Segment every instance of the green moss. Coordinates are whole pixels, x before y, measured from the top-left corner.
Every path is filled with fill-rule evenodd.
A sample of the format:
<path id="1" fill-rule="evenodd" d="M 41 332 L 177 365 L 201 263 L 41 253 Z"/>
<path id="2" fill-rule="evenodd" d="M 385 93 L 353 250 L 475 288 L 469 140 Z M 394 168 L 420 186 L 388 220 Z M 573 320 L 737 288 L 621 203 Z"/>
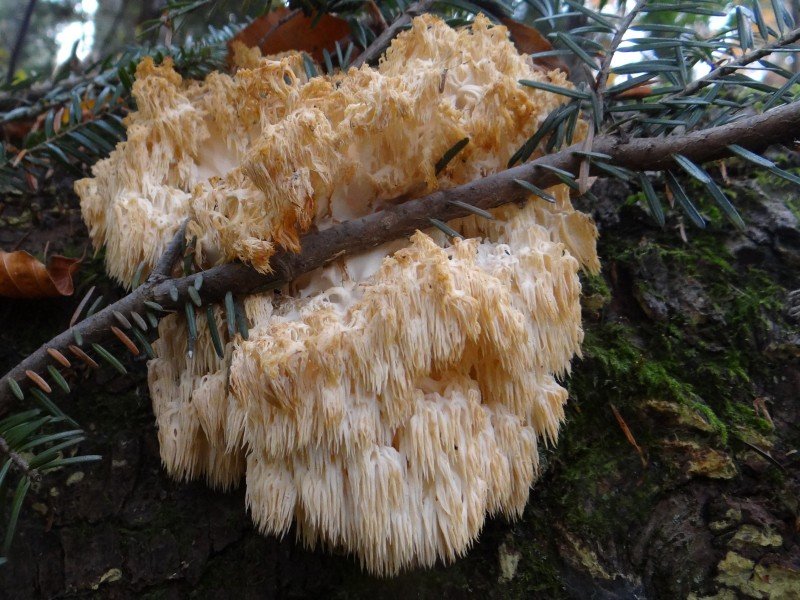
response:
<path id="1" fill-rule="evenodd" d="M 724 444 L 731 426 L 745 426 L 766 434 L 769 424 L 752 410 L 753 380 L 767 376 L 772 366 L 759 350 L 760 344 L 776 321 L 780 321 L 785 290 L 765 271 L 753 267 L 743 273 L 732 267 L 733 258 L 724 245 L 724 237 L 712 232 L 700 232 L 686 245 L 665 234 L 645 239 L 633 247 L 612 240 L 605 251 L 633 272 L 653 270 L 668 280 L 655 290 L 651 288 L 650 278 L 640 277 L 634 281 L 635 295 L 669 301 L 669 296 L 688 280 L 695 281 L 708 306 L 689 314 L 674 310 L 674 303 L 668 318 L 660 321 L 647 321 L 638 328 L 618 323 L 602 323 L 588 329 L 584 346 L 589 374 L 584 378 L 579 371 L 569 386 L 579 398 L 596 393 L 599 385 L 609 387 L 606 393 L 618 401 L 649 396 L 682 402 L 714 426 Z"/>

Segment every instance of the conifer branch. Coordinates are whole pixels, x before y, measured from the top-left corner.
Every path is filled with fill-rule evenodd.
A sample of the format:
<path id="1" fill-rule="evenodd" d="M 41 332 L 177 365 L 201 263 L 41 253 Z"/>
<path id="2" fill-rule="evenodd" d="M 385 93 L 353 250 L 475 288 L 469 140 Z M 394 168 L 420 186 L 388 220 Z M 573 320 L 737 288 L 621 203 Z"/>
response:
<path id="1" fill-rule="evenodd" d="M 611 65 L 614 56 L 626 33 L 636 17 L 645 6 L 649 0 L 638 0 L 635 6 L 626 16 L 624 20 L 618 28 L 605 54 L 595 81 L 595 90 L 599 97 L 605 92 L 607 81 L 610 73 Z"/>
<path id="2" fill-rule="evenodd" d="M 510 203 L 527 201 L 530 191 L 517 182 L 522 180 L 543 189 L 561 182 L 555 170 L 577 173 L 580 163 L 586 160 L 586 150 L 579 143 L 558 152 L 457 187 L 436 192 L 361 218 L 341 223 L 328 229 L 307 234 L 301 240 L 302 251 L 298 253 L 283 251 L 276 254 L 271 261 L 272 274 L 263 274 L 242 263 L 228 263 L 203 271 L 203 287 L 198 291 L 195 283 L 200 273 L 176 279 L 152 277 L 125 297 L 74 326 L 86 346 L 112 338 L 111 327 L 118 324 L 117 312 L 126 316 L 147 311 L 146 302 L 156 302 L 167 310 L 181 309 L 190 300 L 189 287 L 193 288 L 204 304 L 222 301 L 229 290 L 239 296 L 281 286 L 302 274 L 324 265 L 344 255 L 366 250 L 392 240 L 407 236 L 419 229 L 428 229 L 432 218 L 445 222 L 472 214 L 463 204 L 485 210 Z M 800 128 L 800 100 L 761 114 L 693 133 L 655 138 L 633 138 L 626 140 L 608 135 L 595 137 L 590 153 L 611 157 L 605 161 L 616 167 L 638 172 L 671 169 L 676 167 L 673 156 L 678 154 L 698 164 L 731 156 L 731 144 L 757 153 L 772 144 L 794 141 Z M 15 399 L 8 381 L 24 382 L 26 371 L 43 372 L 51 359 L 48 349 L 64 351 L 74 342 L 73 330 L 68 330 L 45 344 L 15 367 L 0 380 L 0 416 L 8 411 Z M 601 175 L 605 172 L 591 163 L 591 173 Z"/>
<path id="3" fill-rule="evenodd" d="M 687 85 L 683 90 L 672 95 L 664 97 L 661 101 L 682 97 L 692 96 L 700 90 L 714 83 L 719 79 L 733 73 L 739 69 L 768 56 L 774 52 L 800 40 L 800 27 L 790 31 L 772 43 L 762 46 L 742 55 L 741 57 L 715 69 L 711 70 L 708 74 L 695 80 Z"/>

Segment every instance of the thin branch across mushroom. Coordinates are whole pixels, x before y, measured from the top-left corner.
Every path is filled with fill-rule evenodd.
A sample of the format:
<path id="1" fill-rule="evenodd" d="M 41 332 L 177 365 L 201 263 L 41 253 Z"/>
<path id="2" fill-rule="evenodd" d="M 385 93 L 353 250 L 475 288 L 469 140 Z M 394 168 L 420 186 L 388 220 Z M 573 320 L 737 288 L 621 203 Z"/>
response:
<path id="1" fill-rule="evenodd" d="M 248 505 L 258 526 L 267 533 L 283 535 L 294 521 L 304 543 L 349 549 L 373 573 L 390 574 L 407 567 L 455 559 L 469 548 L 489 514 L 521 515 L 538 468 L 538 444 L 556 442 L 567 394 L 556 378 L 567 373 L 582 340 L 579 268 L 599 269 L 592 220 L 573 210 L 565 185 L 548 189 L 556 202 L 510 205 L 450 222 L 447 228 L 469 239 L 451 240 L 437 228 L 329 263 L 274 292 L 248 297 L 244 308 L 250 324 L 248 339 L 226 330 L 222 310 L 199 311 L 196 325 L 180 313 L 162 318 L 148 375 L 164 465 L 176 478 L 204 478 L 223 489 L 246 479 Z M 204 267 L 236 258 L 266 272 L 277 249 L 300 250 L 300 234 L 372 213 L 391 204 L 502 171 L 514 152 L 564 97 L 517 84 L 521 78 L 569 86 L 562 72 L 543 74 L 508 41 L 507 31 L 478 16 L 470 29 L 453 30 L 432 16 L 421 16 L 394 41 L 377 68 L 363 67 L 330 77 L 306 78 L 298 54 L 271 60 L 238 48 L 235 75 L 213 74 L 203 82 L 185 82 L 166 64 L 141 63 L 134 89 L 139 110 L 128 118 L 129 138 L 76 187 L 95 244 L 106 244 L 109 273 L 128 284 L 142 260 L 152 268 L 176 229 L 188 217 L 188 234 L 196 237 L 196 258 Z M 215 347 L 208 325 L 223 332 Z"/>

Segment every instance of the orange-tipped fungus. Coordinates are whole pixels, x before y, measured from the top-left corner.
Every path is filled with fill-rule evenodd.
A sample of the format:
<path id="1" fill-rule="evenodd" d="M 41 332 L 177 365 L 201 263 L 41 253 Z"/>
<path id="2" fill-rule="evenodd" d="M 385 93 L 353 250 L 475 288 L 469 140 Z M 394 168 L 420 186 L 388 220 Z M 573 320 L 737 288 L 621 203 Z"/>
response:
<path id="1" fill-rule="evenodd" d="M 227 336 L 223 359 L 216 355 L 204 314 L 198 317 L 196 351 L 188 358 L 185 317 L 173 314 L 163 319 L 148 374 L 164 464 L 176 478 L 205 477 L 213 486 L 228 487 L 246 478 L 248 508 L 261 531 L 282 536 L 293 522 L 306 544 L 340 547 L 356 554 L 366 569 L 380 575 L 461 556 L 477 537 L 488 514 L 520 515 L 538 473 L 538 441 L 556 442 L 567 394 L 556 378 L 565 375 L 582 342 L 579 269 L 599 270 L 592 220 L 572 208 L 565 186 L 550 188 L 557 201 L 552 205 L 533 198 L 526 206 L 508 205 L 494 210 L 495 221 L 475 215 L 448 224 L 468 238 L 450 243 L 440 231 L 421 232 L 304 275 L 280 291 L 248 298 L 244 307 L 251 325 L 249 340 Z M 520 86 L 518 80 L 531 79 L 569 86 L 562 72 L 544 74 L 510 44 L 506 29 L 478 16 L 470 29 L 453 30 L 433 16 L 421 16 L 394 41 L 377 68 L 364 67 L 329 77 L 305 78 L 299 54 L 263 58 L 241 48 L 235 52 L 236 74 L 214 73 L 201 82 L 181 80 L 168 64 L 140 63 L 134 88 L 138 110 L 128 118 L 128 140 L 94 168 L 94 177 L 76 183 L 94 244 L 106 244 L 108 272 L 128 284 L 141 260 L 152 265 L 186 216 L 203 265 L 238 258 L 265 272 L 277 247 L 299 250 L 299 234 L 371 213 L 390 203 L 473 180 L 504 169 L 511 155 L 564 98 L 546 91 Z M 450 148 L 467 137 L 468 144 L 437 174 L 435 165 Z M 215 308 L 216 327 L 223 331 L 224 314 Z"/>

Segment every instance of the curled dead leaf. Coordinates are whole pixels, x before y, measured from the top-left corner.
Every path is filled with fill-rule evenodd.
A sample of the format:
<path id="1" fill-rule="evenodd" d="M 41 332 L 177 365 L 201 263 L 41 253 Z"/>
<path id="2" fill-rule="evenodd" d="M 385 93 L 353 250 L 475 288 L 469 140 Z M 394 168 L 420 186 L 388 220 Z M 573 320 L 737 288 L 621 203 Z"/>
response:
<path id="1" fill-rule="evenodd" d="M 550 51 L 554 49 L 549 40 L 540 33 L 537 29 L 515 20 L 508 17 L 500 17 L 499 20 L 508 30 L 512 41 L 520 53 L 529 54 Z M 569 68 L 558 56 L 536 57 L 533 62 L 547 71 L 559 69 L 569 74 Z"/>
<path id="2" fill-rule="evenodd" d="M 255 20 L 235 36 L 231 42 L 238 41 L 249 47 L 259 47 L 265 56 L 293 50 L 307 52 L 318 64 L 323 61 L 323 50 L 335 51 L 336 42 L 344 42 L 345 48 L 350 37 L 350 27 L 346 20 L 327 14 L 319 18 L 317 23 L 312 27 L 312 18 L 306 16 L 299 10 L 291 11 L 287 8 L 281 7 Z"/>
<path id="3" fill-rule="evenodd" d="M 259 47 L 264 56 L 289 51 L 305 51 L 318 63 L 324 62 L 323 50 L 334 53 L 337 40 L 344 48 L 352 39 L 348 21 L 329 14 L 323 15 L 313 27 L 311 25 L 314 19 L 306 16 L 300 11 L 281 7 L 257 19 L 235 36 L 231 42 L 239 42 L 249 47 Z M 552 44 L 535 28 L 505 16 L 500 16 L 499 20 L 509 31 L 512 41 L 521 53 L 532 54 L 554 50 Z M 559 69 L 569 74 L 569 68 L 556 56 L 534 58 L 534 63 L 546 71 Z M 373 24 L 377 29 L 381 29 L 381 23 L 376 23 L 377 16 L 372 13 L 371 18 Z M 353 58 L 360 52 L 356 46 Z"/>
<path id="4" fill-rule="evenodd" d="M 47 266 L 27 252 L 23 251 L 7 252 L 0 251 L 0 296 L 15 298 L 31 299 L 72 295 L 74 290 L 72 278 L 81 260 L 55 255 L 50 258 Z"/>

